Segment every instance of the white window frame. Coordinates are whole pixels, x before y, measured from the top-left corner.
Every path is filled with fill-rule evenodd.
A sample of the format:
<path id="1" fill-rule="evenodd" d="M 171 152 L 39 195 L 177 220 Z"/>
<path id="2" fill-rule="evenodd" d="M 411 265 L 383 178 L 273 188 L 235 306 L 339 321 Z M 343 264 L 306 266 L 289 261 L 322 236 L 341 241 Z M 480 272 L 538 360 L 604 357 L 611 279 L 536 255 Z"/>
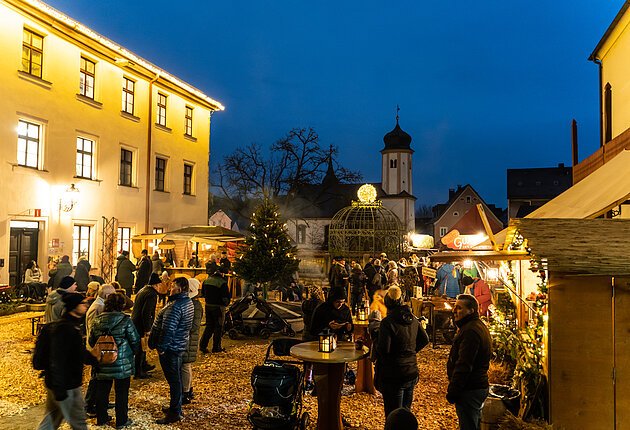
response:
<path id="1" fill-rule="evenodd" d="M 17 137 L 17 146 L 16 154 L 17 164 L 20 166 L 41 170 L 42 166 L 43 144 L 43 140 L 44 124 L 25 118 L 18 118 Z M 30 135 L 32 130 L 36 128 L 37 132 L 37 137 Z M 32 150 L 32 145 L 36 145 L 35 150 Z M 34 163 L 31 157 L 36 156 Z M 19 157 L 22 152 L 23 154 L 23 158 Z M 23 143 L 23 148 L 20 147 Z"/>
<path id="2" fill-rule="evenodd" d="M 79 135 L 76 139 L 76 150 L 75 177 L 86 179 L 95 179 L 96 141 L 92 138 L 90 138 Z M 85 165 L 84 165 L 86 157 L 88 157 L 90 163 L 88 175 L 85 175 Z M 90 141 L 91 147 L 91 151 L 89 152 L 85 151 L 85 143 Z M 81 162 L 79 161 L 81 156 Z"/>
<path id="3" fill-rule="evenodd" d="M 194 162 L 184 161 L 183 166 L 183 170 L 182 181 L 183 179 L 182 188 L 182 194 L 191 196 L 195 196 L 195 175 L 196 167 Z M 191 166 L 190 188 L 190 192 L 186 194 L 186 166 Z"/>
<path id="4" fill-rule="evenodd" d="M 192 106 L 186 105 L 185 108 L 185 115 L 184 134 L 187 136 L 192 137 L 193 135 L 193 123 L 194 109 Z"/>
<path id="5" fill-rule="evenodd" d="M 121 186 L 132 187 L 136 187 L 137 181 L 137 166 L 138 154 L 137 149 L 126 145 L 121 144 L 120 146 L 118 160 L 118 185 Z M 130 151 L 132 155 L 131 168 L 131 184 L 123 184 L 120 179 L 121 179 L 122 167 L 122 150 Z"/>
<path id="6" fill-rule="evenodd" d="M 119 226 L 117 229 L 117 251 L 119 255 L 123 251 L 131 252 L 131 246 L 132 228 L 125 226 Z"/>
<path id="7" fill-rule="evenodd" d="M 72 263 L 75 267 L 80 256 L 86 255 L 89 262 L 90 258 L 93 254 L 92 248 L 94 243 L 93 239 L 94 229 L 95 231 L 94 225 L 78 222 L 73 224 L 72 249 Z M 87 256 L 85 253 L 87 250 Z M 84 230 L 87 229 L 87 232 Z"/>
<path id="8" fill-rule="evenodd" d="M 306 238 L 307 226 L 303 224 L 298 224 L 296 227 L 296 242 L 299 244 L 306 244 Z"/>
<path id="9" fill-rule="evenodd" d="M 96 71 L 96 62 L 86 56 L 82 55 L 80 59 L 80 95 L 95 100 L 95 93 Z M 91 71 L 87 68 L 89 64 L 93 65 L 93 71 Z"/>
<path id="10" fill-rule="evenodd" d="M 123 75 L 122 96 L 121 94 L 122 99 L 121 102 L 122 104 L 121 111 L 134 116 L 135 104 L 135 91 L 136 81 L 133 80 Z"/>
<path id="11" fill-rule="evenodd" d="M 157 96 L 156 122 L 156 124 L 167 128 L 167 116 L 168 96 L 158 91 Z"/>
<path id="12" fill-rule="evenodd" d="M 26 27 L 23 28 L 22 43 L 22 58 L 21 69 L 23 72 L 35 77 L 42 79 L 43 77 L 43 72 L 44 42 L 45 36 L 38 32 Z M 39 73 L 33 73 L 33 64 L 38 64 L 33 62 L 33 52 L 34 52 L 40 55 Z M 38 47 L 32 43 L 33 36 L 41 37 L 41 47 Z M 29 33 L 31 40 L 27 42 L 24 37 L 25 33 Z M 24 58 L 24 52 L 27 48 L 29 53 L 28 59 Z M 28 62 L 25 64 L 25 60 Z M 28 67 L 24 66 L 28 65 Z"/>

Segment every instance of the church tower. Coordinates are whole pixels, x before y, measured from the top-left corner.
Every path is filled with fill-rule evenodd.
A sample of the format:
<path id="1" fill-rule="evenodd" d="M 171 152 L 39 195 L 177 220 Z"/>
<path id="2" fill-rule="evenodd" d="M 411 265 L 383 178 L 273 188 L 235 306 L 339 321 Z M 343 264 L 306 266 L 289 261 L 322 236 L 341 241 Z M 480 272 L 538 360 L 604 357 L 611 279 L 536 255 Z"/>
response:
<path id="1" fill-rule="evenodd" d="M 383 200 L 384 205 L 397 214 L 408 232 L 415 230 L 415 217 L 414 208 L 416 199 L 413 195 L 412 184 L 413 180 L 412 163 L 412 156 L 414 152 L 411 148 L 412 137 L 400 128 L 399 118 L 397 114 L 395 128 L 385 135 L 383 139 L 385 146 L 381 151 L 382 157 L 382 188 L 385 193 Z"/>

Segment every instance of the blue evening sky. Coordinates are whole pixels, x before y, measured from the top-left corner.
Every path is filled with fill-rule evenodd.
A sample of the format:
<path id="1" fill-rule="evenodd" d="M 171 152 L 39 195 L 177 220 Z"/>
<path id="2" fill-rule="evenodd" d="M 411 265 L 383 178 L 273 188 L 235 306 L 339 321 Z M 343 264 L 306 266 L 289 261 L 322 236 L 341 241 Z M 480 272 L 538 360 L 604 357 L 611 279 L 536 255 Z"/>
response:
<path id="1" fill-rule="evenodd" d="M 447 200 L 449 187 L 470 182 L 487 202 L 506 207 L 506 168 L 551 167 L 561 162 L 571 164 L 570 121 L 575 117 L 579 126 L 580 160 L 598 148 L 598 66 L 586 60 L 622 5 L 624 0 L 546 0 L 416 1 L 304 1 L 300 0 L 236 1 L 128 1 L 48 0 L 52 6 L 193 85 L 224 104 L 227 111 L 214 114 L 212 126 L 212 164 L 238 146 L 255 142 L 268 146 L 293 127 L 314 127 L 323 145 L 334 144 L 340 147 L 339 163 L 362 172 L 366 181 L 380 181 L 380 152 L 383 136 L 395 125 L 395 106 L 400 104 L 400 126 L 413 137 L 414 161 L 414 192 L 419 204 L 433 204 Z"/>

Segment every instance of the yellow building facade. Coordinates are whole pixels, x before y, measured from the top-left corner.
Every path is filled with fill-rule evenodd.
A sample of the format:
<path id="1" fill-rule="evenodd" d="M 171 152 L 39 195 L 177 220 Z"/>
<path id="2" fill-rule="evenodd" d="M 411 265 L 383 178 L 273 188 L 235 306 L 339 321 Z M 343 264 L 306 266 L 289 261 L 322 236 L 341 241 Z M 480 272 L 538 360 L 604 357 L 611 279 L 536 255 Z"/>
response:
<path id="1" fill-rule="evenodd" d="M 139 233 L 164 232 L 190 225 L 207 224 L 207 193 L 211 114 L 224 106 L 198 90 L 45 4 L 34 0 L 0 0 L 0 120 L 0 284 L 20 284 L 26 263 L 35 258 L 45 274 L 47 260 L 69 255 L 74 264 L 80 256 L 87 256 L 93 268 L 109 277 L 115 256 L 123 249 L 130 249 L 130 237 Z"/>

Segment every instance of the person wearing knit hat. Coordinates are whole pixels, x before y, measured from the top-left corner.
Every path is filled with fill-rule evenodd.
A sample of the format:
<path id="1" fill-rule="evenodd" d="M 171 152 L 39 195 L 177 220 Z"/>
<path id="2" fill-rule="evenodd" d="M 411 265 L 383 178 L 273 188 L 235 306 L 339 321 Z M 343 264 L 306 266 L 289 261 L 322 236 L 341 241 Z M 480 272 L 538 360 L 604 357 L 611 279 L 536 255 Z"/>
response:
<path id="1" fill-rule="evenodd" d="M 198 299 L 199 288 L 201 284 L 199 280 L 194 278 L 188 279 L 189 288 L 188 295 L 192 299 L 194 310 L 193 323 L 189 333 L 189 338 L 188 349 L 184 353 L 182 357 L 181 380 L 182 378 L 182 404 L 190 404 L 193 398 L 192 375 L 192 364 L 196 361 L 199 344 L 201 323 L 203 315 L 203 306 Z"/>
<path id="2" fill-rule="evenodd" d="M 45 325 L 37 338 L 33 360 L 33 368 L 44 371 L 44 381 L 47 391 L 46 408 L 44 417 L 37 428 L 44 429 L 58 428 L 63 420 L 67 421 L 72 429 L 87 429 L 85 407 L 82 390 L 82 382 L 84 370 L 84 360 L 91 364 L 97 364 L 96 360 L 88 353 L 80 331 L 80 325 L 87 308 L 86 300 L 83 295 L 72 292 L 64 293 L 60 300 L 66 311 L 59 320 Z"/>
<path id="3" fill-rule="evenodd" d="M 339 340 L 343 340 L 351 335 L 353 330 L 352 316 L 349 308 L 346 304 L 346 299 L 343 290 L 334 288 L 329 293 L 327 300 L 316 308 L 313 314 L 311 325 L 311 334 L 316 336 L 328 329 L 336 334 Z"/>
<path id="4" fill-rule="evenodd" d="M 383 397 L 385 416 L 388 417 L 394 410 L 402 407 L 410 409 L 413 399 L 413 392 L 419 377 L 416 354 L 429 343 L 428 335 L 409 307 L 403 303 L 401 289 L 395 285 L 388 289 L 384 299 L 384 303 L 387 309 L 387 315 L 381 322 L 377 339 L 374 346 L 376 358 L 375 375 L 374 381 L 376 389 L 380 391 Z"/>
<path id="5" fill-rule="evenodd" d="M 418 422 L 414 414 L 410 410 L 403 408 L 399 408 L 391 412 L 386 421 L 384 430 L 418 430 Z"/>
<path id="6" fill-rule="evenodd" d="M 59 283 L 59 288 L 49 294 L 46 301 L 44 320 L 46 324 L 59 320 L 64 312 L 64 304 L 62 300 L 63 295 L 75 291 L 77 287 L 76 283 L 73 277 L 69 276 L 64 276 Z"/>

